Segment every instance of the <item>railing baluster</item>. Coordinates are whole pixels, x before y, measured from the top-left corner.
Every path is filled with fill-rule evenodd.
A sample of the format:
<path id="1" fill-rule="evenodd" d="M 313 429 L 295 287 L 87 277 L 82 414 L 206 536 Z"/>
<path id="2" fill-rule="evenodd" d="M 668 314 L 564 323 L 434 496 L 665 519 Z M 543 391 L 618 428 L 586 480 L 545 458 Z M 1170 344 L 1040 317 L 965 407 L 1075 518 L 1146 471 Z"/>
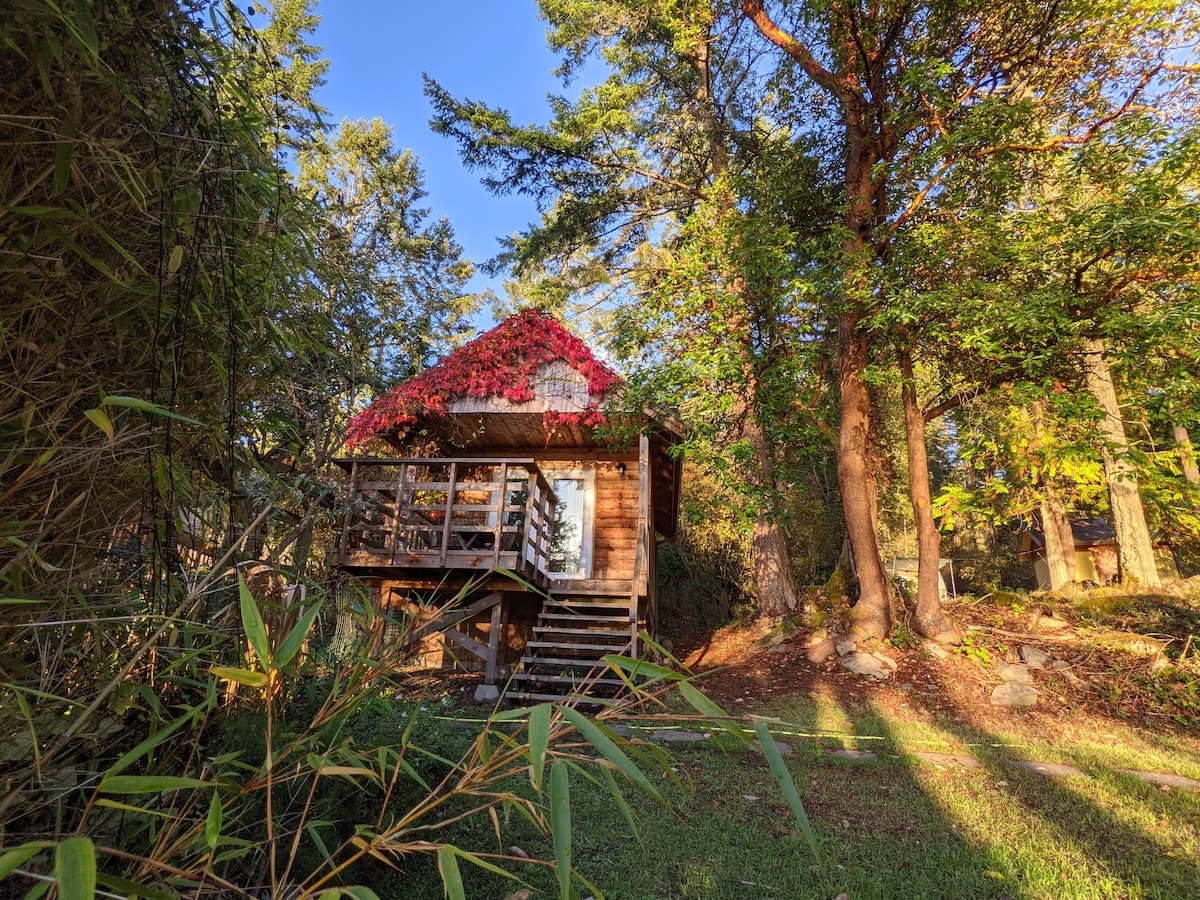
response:
<path id="1" fill-rule="evenodd" d="M 452 519 L 454 511 L 454 501 L 456 489 L 457 471 L 457 461 L 450 463 L 449 477 L 446 486 L 445 508 L 440 558 L 441 566 L 445 566 L 446 558 L 451 532 Z"/>

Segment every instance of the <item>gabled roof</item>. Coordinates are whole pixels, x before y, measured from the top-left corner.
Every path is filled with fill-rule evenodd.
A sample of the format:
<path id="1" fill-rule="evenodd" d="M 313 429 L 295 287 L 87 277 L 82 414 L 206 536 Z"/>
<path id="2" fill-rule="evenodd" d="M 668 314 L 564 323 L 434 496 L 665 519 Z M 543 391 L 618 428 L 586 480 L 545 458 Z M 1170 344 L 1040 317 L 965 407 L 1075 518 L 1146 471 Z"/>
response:
<path id="1" fill-rule="evenodd" d="M 426 417 L 447 417 L 459 412 L 478 412 L 480 401 L 499 401 L 498 409 L 542 413 L 548 427 L 563 424 L 592 426 L 605 422 L 600 406 L 619 380 L 617 373 L 595 357 L 587 345 L 547 312 L 535 307 L 516 314 L 458 349 L 421 374 L 391 389 L 350 421 L 346 445 L 351 448 L 372 437 L 395 432 Z"/>

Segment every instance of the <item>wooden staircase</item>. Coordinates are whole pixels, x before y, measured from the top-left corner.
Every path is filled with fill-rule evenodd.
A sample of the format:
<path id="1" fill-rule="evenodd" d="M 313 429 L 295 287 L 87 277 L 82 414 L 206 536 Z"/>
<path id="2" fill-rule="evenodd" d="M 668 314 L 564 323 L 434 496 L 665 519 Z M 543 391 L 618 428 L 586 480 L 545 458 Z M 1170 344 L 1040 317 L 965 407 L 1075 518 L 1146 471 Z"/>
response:
<path id="1" fill-rule="evenodd" d="M 514 700 L 537 701 L 557 701 L 573 693 L 586 694 L 600 702 L 618 692 L 626 684 L 617 677 L 601 677 L 607 669 L 601 659 L 608 654 L 629 654 L 638 621 L 631 621 L 629 600 L 592 597 L 587 599 L 545 599 L 519 669 L 514 674 L 506 696 Z"/>

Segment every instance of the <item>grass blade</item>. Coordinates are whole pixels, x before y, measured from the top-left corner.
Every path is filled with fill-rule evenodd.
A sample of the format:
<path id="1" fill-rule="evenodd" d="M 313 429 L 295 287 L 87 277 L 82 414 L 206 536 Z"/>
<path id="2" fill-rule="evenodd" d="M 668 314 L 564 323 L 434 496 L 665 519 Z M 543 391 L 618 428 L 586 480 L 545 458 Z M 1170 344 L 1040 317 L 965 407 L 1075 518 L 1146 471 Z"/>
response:
<path id="1" fill-rule="evenodd" d="M 593 746 L 597 750 L 633 782 L 660 801 L 663 799 L 644 774 L 617 745 L 605 730 L 575 709 L 564 706 L 559 706 L 560 711 Z"/>

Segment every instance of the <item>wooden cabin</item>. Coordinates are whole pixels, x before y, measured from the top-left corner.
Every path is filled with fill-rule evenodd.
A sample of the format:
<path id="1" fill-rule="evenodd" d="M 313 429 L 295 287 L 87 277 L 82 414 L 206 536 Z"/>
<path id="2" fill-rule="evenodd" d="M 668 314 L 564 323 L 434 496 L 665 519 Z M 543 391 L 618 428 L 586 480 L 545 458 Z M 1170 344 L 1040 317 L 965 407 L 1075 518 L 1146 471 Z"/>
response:
<path id="1" fill-rule="evenodd" d="M 1116 530 L 1106 519 L 1090 518 L 1086 519 L 1071 519 L 1070 524 L 1074 542 L 1074 553 L 1076 566 L 1075 581 L 1081 584 L 1109 585 L 1119 580 L 1120 569 Z M 1050 577 L 1046 554 L 1044 533 L 1036 528 L 1022 531 L 1019 552 L 1020 557 L 1029 561 L 1039 590 L 1050 590 Z M 1157 569 L 1162 579 L 1174 579 L 1179 577 L 1173 553 L 1168 542 L 1157 536 L 1152 536 L 1152 545 Z"/>
<path id="2" fill-rule="evenodd" d="M 336 565 L 369 586 L 379 606 L 396 625 L 379 639 L 418 644 L 426 664 L 483 668 L 487 686 L 509 682 L 512 696 L 536 698 L 617 686 L 612 679 L 598 680 L 598 661 L 606 654 L 642 655 L 640 636 L 656 629 L 655 561 L 657 542 L 675 535 L 681 465 L 676 449 L 683 435 L 671 418 L 645 413 L 633 421 L 609 422 L 609 410 L 621 384 L 616 374 L 554 318 L 535 308 L 510 318 L 375 402 L 352 422 L 349 444 L 358 454 L 338 462 L 346 471 L 350 503 L 336 552 Z M 604 427 L 628 437 L 618 442 L 597 437 Z"/>

